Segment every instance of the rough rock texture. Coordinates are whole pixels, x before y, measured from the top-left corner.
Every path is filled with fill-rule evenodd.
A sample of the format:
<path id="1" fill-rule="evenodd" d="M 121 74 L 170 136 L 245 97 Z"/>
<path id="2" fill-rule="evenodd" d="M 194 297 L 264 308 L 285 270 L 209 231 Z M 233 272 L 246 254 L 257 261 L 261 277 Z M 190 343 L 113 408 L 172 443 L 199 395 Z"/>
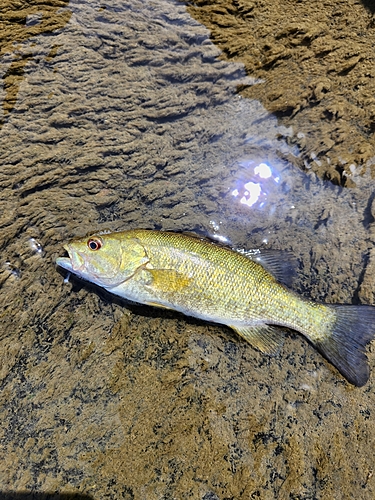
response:
<path id="1" fill-rule="evenodd" d="M 243 96 L 260 100 L 266 109 L 276 114 L 284 125 L 293 127 L 294 133 L 288 140 L 299 147 L 301 154 L 295 163 L 304 168 L 311 168 L 322 177 L 341 185 L 352 185 L 351 174 L 357 170 L 362 172 L 368 168 L 374 177 L 373 158 L 375 154 L 375 56 L 373 48 L 375 44 L 374 2 L 353 0 L 303 2 L 296 0 L 255 1 L 251 0 L 195 0 L 189 8 L 190 12 L 212 31 L 212 39 L 224 52 L 223 58 L 244 63 L 248 73 L 263 82 L 242 91 Z"/>
<path id="2" fill-rule="evenodd" d="M 165 311 L 125 304 L 78 281 L 65 282 L 53 263 L 68 238 L 101 228 L 143 227 L 200 231 L 231 240 L 234 246 L 253 248 L 261 245 L 294 251 L 301 262 L 294 289 L 323 302 L 374 303 L 374 198 L 371 178 L 351 171 L 352 189 L 336 187 L 319 179 L 317 163 L 305 173 L 284 159 L 305 160 L 306 152 L 297 148 L 296 133 L 313 134 L 318 132 L 304 115 L 303 92 L 290 93 L 301 105 L 301 114 L 280 125 L 261 102 L 236 95 L 237 86 L 247 86 L 246 92 L 258 92 L 264 84 L 253 84 L 273 71 L 246 75 L 242 65 L 219 60 L 220 51 L 209 41 L 209 32 L 190 17 L 182 4 L 164 0 L 113 0 L 104 2 L 25 2 L 19 16 L 20 2 L 3 2 L 1 8 L 7 16 L 9 42 L 1 60 L 3 118 L 0 133 L 0 319 L 0 498 L 158 500 L 162 499 L 243 500 L 251 498 L 272 499 L 373 498 L 375 360 L 370 348 L 371 381 L 362 389 L 352 388 L 301 336 L 290 334 L 281 353 L 272 359 L 260 354 L 223 326 L 208 324 Z M 263 0 L 237 19 L 249 31 L 254 21 L 251 12 L 272 11 L 275 17 L 263 19 L 264 30 L 271 41 L 281 10 Z M 369 18 L 368 12 L 359 4 L 340 4 L 349 23 Z M 337 155 L 357 154 L 355 133 L 331 146 Z M 344 76 L 334 71 L 330 95 L 334 101 Z M 8 78 L 17 62 L 27 59 L 14 86 Z M 234 16 L 226 6 L 223 12 L 206 16 L 231 22 Z M 334 4 L 319 2 L 321 19 L 327 19 Z M 307 22 L 297 11 L 308 3 L 295 3 L 296 23 Z M 231 35 L 231 43 L 243 47 L 244 37 Z M 260 176 L 261 163 L 270 167 L 270 177 Z M 290 88 L 291 81 L 280 76 L 280 89 Z M 286 37 L 300 41 L 302 34 L 287 32 Z M 365 130 L 368 123 L 362 114 L 357 125 Z M 246 10 L 245 2 L 237 2 L 232 9 Z M 215 37 L 227 29 L 216 24 Z M 328 95 L 321 87 L 322 101 Z"/>

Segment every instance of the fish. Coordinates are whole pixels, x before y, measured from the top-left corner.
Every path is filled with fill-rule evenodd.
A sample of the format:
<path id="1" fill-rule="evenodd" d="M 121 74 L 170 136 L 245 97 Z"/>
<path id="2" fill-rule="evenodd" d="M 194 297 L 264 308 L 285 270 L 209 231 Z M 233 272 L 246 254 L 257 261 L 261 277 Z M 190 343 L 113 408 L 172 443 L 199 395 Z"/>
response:
<path id="1" fill-rule="evenodd" d="M 56 264 L 73 275 L 93 283 L 128 301 L 177 311 L 185 315 L 228 326 L 254 347 L 265 354 L 276 355 L 283 345 L 285 328 L 299 332 L 353 385 L 360 387 L 368 382 L 370 371 L 366 351 L 366 345 L 373 340 L 375 332 L 375 307 L 368 305 L 323 304 L 301 296 L 289 288 L 288 253 L 237 250 L 194 235 L 174 232 L 144 229 L 132 229 L 118 232 L 101 232 L 73 240 L 64 245 L 69 257 L 56 258 Z"/>

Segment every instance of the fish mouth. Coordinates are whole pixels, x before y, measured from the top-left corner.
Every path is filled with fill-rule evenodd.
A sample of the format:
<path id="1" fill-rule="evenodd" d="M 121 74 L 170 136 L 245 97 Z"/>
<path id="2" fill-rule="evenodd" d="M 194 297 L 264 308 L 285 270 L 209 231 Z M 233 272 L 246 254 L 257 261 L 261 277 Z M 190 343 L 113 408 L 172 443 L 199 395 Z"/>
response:
<path id="1" fill-rule="evenodd" d="M 60 257 L 56 259 L 56 265 L 68 271 L 73 272 L 73 269 L 70 258 L 62 257 Z"/>
<path id="2" fill-rule="evenodd" d="M 64 245 L 64 248 L 69 256 L 70 257 L 60 257 L 56 259 L 56 264 L 60 267 L 66 270 L 74 273 L 78 273 L 84 269 L 84 261 L 82 257 L 78 253 L 74 252 L 70 249 L 69 245 Z"/>

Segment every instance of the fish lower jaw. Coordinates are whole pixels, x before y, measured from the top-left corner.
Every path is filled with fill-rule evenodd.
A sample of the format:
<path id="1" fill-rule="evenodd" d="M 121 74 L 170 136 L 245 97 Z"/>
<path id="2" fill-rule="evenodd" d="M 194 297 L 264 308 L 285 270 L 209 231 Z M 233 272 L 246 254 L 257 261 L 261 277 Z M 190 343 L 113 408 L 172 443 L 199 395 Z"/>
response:
<path id="1" fill-rule="evenodd" d="M 62 257 L 60 259 L 60 257 L 56 259 L 56 265 L 60 267 L 69 271 L 74 272 L 70 258 Z"/>

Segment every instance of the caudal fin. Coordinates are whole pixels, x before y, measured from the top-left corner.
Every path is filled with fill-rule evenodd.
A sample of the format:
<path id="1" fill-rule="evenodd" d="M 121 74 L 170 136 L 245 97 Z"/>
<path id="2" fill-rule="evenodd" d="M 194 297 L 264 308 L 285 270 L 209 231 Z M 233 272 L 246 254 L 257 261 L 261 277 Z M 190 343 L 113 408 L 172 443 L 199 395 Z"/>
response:
<path id="1" fill-rule="evenodd" d="M 375 337 L 375 307 L 362 305 L 358 306 L 333 305 L 337 317 L 332 332 L 323 339 L 315 343 L 316 346 L 320 351 L 341 373 L 349 382 L 359 387 L 363 386 L 368 380 L 370 371 L 366 354 L 366 345 Z"/>
<path id="2" fill-rule="evenodd" d="M 375 335 L 375 307 L 371 306 L 351 306 L 333 305 L 329 307 L 335 308 L 336 318 L 332 332 L 314 344 L 328 361 L 334 365 L 351 384 L 361 387 L 367 382 L 370 374 L 366 353 L 366 345 L 374 339 Z"/>

